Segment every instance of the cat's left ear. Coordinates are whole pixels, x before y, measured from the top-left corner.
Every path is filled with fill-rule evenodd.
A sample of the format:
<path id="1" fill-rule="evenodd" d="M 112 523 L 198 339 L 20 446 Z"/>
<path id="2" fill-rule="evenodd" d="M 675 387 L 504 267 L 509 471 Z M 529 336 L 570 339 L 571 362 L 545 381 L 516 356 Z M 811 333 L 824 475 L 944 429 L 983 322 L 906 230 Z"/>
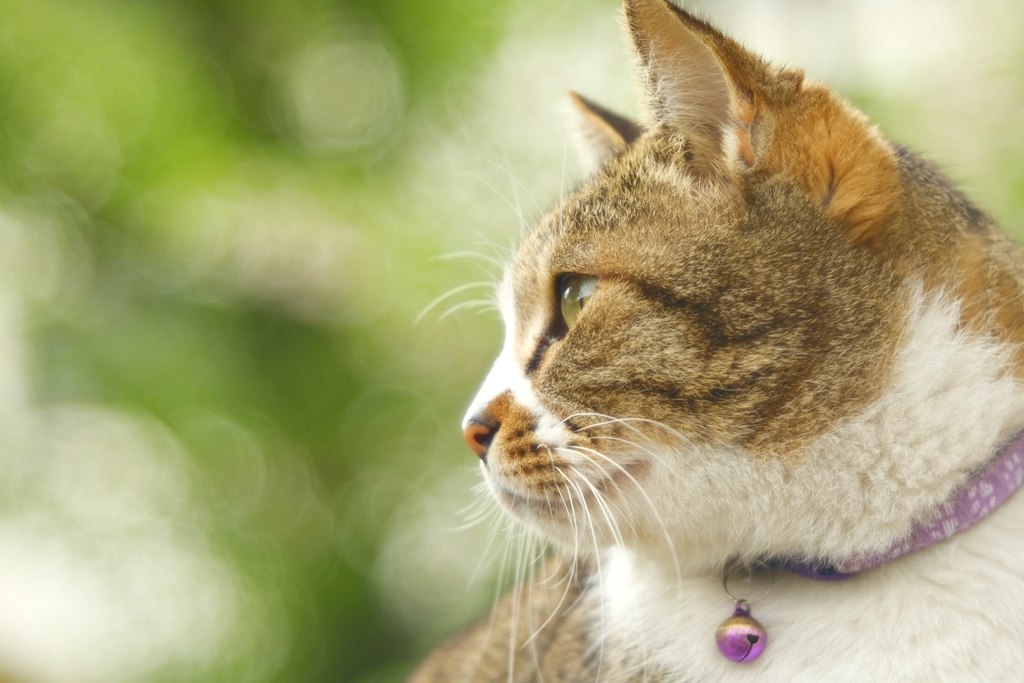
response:
<path id="1" fill-rule="evenodd" d="M 589 170 L 596 170 L 623 152 L 642 134 L 643 130 L 638 124 L 601 106 L 574 92 L 569 92 L 569 98 L 578 114 L 577 130 Z"/>

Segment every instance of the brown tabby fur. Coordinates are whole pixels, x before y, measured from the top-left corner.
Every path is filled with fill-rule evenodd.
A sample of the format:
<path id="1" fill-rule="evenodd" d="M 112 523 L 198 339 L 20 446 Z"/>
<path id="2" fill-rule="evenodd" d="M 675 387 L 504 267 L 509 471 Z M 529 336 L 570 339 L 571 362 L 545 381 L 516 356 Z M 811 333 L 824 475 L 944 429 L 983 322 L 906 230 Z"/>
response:
<path id="1" fill-rule="evenodd" d="M 646 418 L 665 424 L 697 444 L 736 444 L 764 458 L 798 460 L 806 443 L 878 398 L 891 378 L 895 355 L 905 334 L 908 282 L 963 300 L 961 325 L 1016 345 L 1014 373 L 1024 378 L 1024 317 L 1020 316 L 1024 279 L 1020 257 L 987 216 L 970 204 L 935 168 L 907 150 L 885 141 L 864 115 L 825 86 L 807 81 L 800 71 L 772 67 L 702 21 L 662 0 L 625 0 L 628 24 L 652 97 L 653 121 L 636 141 L 609 113 L 579 99 L 585 114 L 603 125 L 612 152 L 598 173 L 535 227 L 522 243 L 509 269 L 515 305 L 515 355 L 543 406 L 559 417 L 585 413 Z M 512 662 L 516 681 L 593 681 L 599 665 L 606 681 L 629 650 L 596 652 L 588 642 L 586 571 L 581 565 L 571 584 L 536 580 L 530 589 L 506 597 L 491 616 L 434 653 L 411 678 L 412 683 L 506 680 Z M 490 417 L 501 424 L 488 466 L 527 489 L 558 487 L 557 457 L 536 443 L 532 413 L 506 395 L 489 405 Z M 710 109 L 683 119 L 658 75 L 676 50 L 711 77 L 694 83 Z M 563 273 L 597 275 L 601 284 L 578 324 L 567 331 L 552 329 L 556 278 Z M 620 423 L 596 426 L 600 418 L 575 417 L 567 422 L 579 444 L 608 454 L 627 433 Z M 551 620 L 527 648 L 520 645 L 549 616 Z M 664 29 L 668 11 L 688 30 Z M 546 573 L 566 576 L 565 567 L 554 565 Z M 523 501 L 501 492 L 512 509 Z M 646 681 L 659 681 L 657 671 L 646 670 Z"/>

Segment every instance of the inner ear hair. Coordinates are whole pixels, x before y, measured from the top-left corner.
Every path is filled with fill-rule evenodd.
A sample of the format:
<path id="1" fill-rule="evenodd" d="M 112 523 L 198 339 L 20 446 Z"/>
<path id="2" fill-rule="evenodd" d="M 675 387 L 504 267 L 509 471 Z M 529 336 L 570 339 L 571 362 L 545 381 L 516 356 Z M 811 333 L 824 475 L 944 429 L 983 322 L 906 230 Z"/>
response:
<path id="1" fill-rule="evenodd" d="M 625 117 L 613 112 L 574 92 L 570 92 L 569 97 L 579 115 L 578 131 L 586 154 L 590 159 L 592 166 L 598 167 L 625 151 L 643 132 L 642 126 Z"/>

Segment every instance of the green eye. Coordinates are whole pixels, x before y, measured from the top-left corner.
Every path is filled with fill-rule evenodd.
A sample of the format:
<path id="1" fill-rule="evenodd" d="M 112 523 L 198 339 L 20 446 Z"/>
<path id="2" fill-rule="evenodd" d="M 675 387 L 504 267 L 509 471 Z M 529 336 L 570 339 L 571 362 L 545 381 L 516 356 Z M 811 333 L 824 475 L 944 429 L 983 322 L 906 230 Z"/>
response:
<path id="1" fill-rule="evenodd" d="M 591 275 L 579 274 L 566 274 L 559 277 L 560 304 L 562 316 L 567 328 L 572 328 L 597 286 L 597 278 Z"/>

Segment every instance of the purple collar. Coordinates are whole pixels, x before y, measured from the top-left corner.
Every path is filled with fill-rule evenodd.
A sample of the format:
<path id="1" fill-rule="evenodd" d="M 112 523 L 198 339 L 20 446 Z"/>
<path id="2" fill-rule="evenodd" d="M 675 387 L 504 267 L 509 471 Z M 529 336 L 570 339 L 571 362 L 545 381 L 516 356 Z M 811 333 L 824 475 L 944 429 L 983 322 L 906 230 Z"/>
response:
<path id="1" fill-rule="evenodd" d="M 916 524 L 907 536 L 885 551 L 874 555 L 848 559 L 836 564 L 820 561 L 799 562 L 788 560 L 780 560 L 772 562 L 804 577 L 826 581 L 847 579 L 856 573 L 871 569 L 936 544 L 974 525 L 988 516 L 1014 494 L 1024 483 L 1024 431 L 935 511 L 936 515 L 926 522 Z"/>

